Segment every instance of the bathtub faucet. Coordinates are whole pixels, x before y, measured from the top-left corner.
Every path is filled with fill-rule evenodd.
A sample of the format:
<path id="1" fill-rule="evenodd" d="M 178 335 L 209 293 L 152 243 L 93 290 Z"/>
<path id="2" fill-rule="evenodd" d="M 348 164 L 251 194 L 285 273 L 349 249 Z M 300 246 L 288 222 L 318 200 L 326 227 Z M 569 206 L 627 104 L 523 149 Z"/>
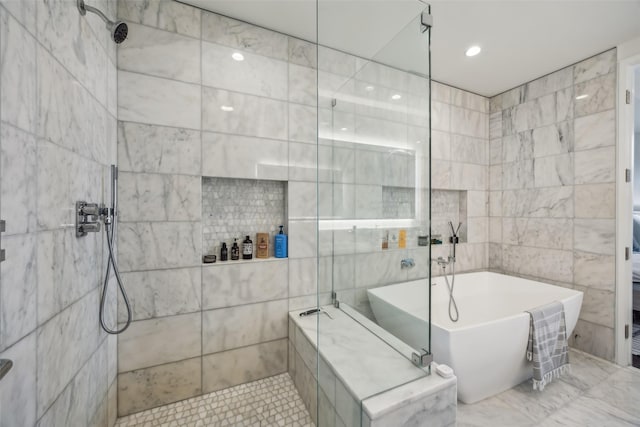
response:
<path id="1" fill-rule="evenodd" d="M 450 257 L 447 258 L 449 259 L 445 259 L 445 258 L 441 256 L 436 259 L 433 259 L 430 261 L 435 262 L 439 265 L 439 266 L 444 268 L 445 267 L 452 261 L 452 258 Z"/>
<path id="2" fill-rule="evenodd" d="M 449 241 L 452 245 L 452 254 L 450 257 L 450 261 L 454 262 L 455 264 L 456 258 L 456 246 L 459 242 L 459 237 L 457 234 L 459 231 L 461 227 L 462 223 L 460 222 L 455 230 L 453 224 L 450 220 L 449 223 L 452 232 Z"/>
<path id="3" fill-rule="evenodd" d="M 415 263 L 413 258 L 407 258 L 401 260 L 401 269 L 412 268 L 415 266 Z"/>

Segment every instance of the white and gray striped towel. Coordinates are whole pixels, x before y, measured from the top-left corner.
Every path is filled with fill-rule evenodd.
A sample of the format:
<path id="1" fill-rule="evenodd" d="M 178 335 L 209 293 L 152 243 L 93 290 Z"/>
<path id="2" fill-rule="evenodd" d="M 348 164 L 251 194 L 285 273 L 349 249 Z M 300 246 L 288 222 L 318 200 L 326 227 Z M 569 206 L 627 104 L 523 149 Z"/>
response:
<path id="1" fill-rule="evenodd" d="M 527 311 L 530 315 L 530 326 L 527 350 L 527 360 L 533 361 L 533 389 L 542 391 L 547 384 L 570 369 L 565 316 L 563 304 L 558 301 Z"/>

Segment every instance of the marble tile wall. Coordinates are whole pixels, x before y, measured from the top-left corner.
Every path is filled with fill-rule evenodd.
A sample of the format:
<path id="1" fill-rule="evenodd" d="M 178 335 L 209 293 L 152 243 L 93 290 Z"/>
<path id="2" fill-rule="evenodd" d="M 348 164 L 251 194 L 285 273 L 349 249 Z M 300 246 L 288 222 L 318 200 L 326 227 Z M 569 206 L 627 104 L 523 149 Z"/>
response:
<path id="1" fill-rule="evenodd" d="M 615 265 L 615 121 L 616 49 L 605 52 L 494 97 L 490 101 L 489 216 L 489 269 L 533 278 L 584 291 L 583 307 L 572 340 L 572 346 L 612 361 L 614 355 Z"/>
<path id="2" fill-rule="evenodd" d="M 15 365 L 0 385 L 0 426 L 111 426 L 115 424 L 117 340 L 100 330 L 98 319 L 101 285 L 105 267 L 106 247 L 102 232 L 77 239 L 73 228 L 75 200 L 102 202 L 108 200 L 109 165 L 116 162 L 116 48 L 100 19 L 94 16 L 80 17 L 74 0 L 29 1 L 1 0 L 0 6 L 0 217 L 8 223 L 1 240 L 8 257 L 0 268 L 0 358 L 12 359 Z M 116 16 L 116 0 L 101 0 L 96 5 L 112 19 Z M 115 321 L 116 301 L 110 294 L 107 303 L 107 321 Z"/>

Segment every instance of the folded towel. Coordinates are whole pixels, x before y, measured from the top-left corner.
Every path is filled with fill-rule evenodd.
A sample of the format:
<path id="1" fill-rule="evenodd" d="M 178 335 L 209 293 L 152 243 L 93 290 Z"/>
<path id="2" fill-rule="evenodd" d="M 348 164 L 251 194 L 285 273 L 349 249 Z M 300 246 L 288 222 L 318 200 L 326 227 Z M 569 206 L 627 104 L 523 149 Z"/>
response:
<path id="1" fill-rule="evenodd" d="M 568 343 L 566 329 L 566 324 L 563 304 L 558 301 L 529 311 L 530 316 L 530 328 L 526 359 L 533 362 L 533 389 L 542 391 L 547 384 L 570 369 L 568 351 Z"/>

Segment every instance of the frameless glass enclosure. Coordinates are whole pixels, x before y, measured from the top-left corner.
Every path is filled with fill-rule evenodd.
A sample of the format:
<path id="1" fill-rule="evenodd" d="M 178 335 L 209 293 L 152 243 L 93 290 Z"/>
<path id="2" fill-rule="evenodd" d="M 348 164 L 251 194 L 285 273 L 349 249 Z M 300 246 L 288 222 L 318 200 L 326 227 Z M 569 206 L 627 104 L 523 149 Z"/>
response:
<path id="1" fill-rule="evenodd" d="M 429 374 L 430 332 L 430 59 L 429 51 L 430 21 L 428 5 L 419 1 L 387 2 L 368 1 L 348 2 L 318 0 L 318 153 L 317 181 L 318 231 L 318 306 L 322 309 L 317 318 L 318 367 L 317 414 L 319 425 L 362 425 L 370 414 L 363 410 L 363 401 Z"/>

